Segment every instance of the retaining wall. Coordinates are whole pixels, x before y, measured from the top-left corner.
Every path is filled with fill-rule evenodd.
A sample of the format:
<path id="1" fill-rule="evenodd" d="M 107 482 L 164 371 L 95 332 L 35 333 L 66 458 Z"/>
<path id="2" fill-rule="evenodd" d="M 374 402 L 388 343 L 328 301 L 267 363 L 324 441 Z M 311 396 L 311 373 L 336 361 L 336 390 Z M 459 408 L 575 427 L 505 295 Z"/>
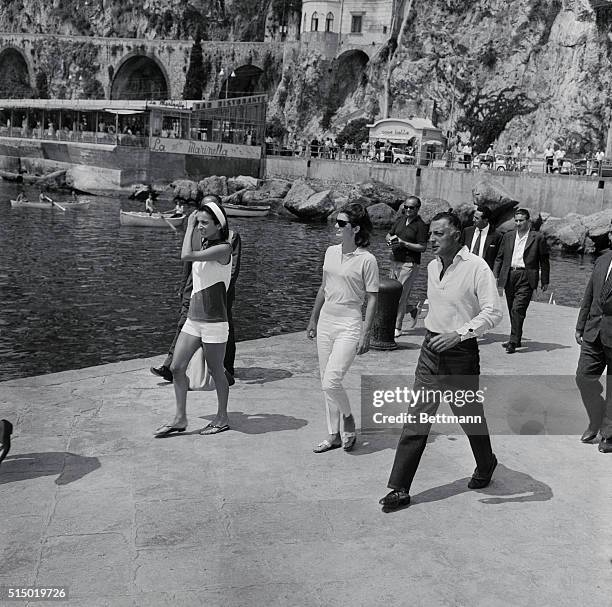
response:
<path id="1" fill-rule="evenodd" d="M 521 204 L 535 210 L 548 212 L 555 216 L 563 216 L 573 212 L 585 215 L 607 208 L 612 208 L 612 180 L 586 176 L 574 176 L 528 173 L 493 172 L 489 171 L 419 167 L 357 162 L 268 156 L 266 162 L 266 176 L 290 179 L 304 178 L 317 179 L 328 182 L 358 183 L 374 179 L 426 198 L 443 198 L 452 205 L 472 201 L 472 187 L 485 176 L 500 185 Z"/>

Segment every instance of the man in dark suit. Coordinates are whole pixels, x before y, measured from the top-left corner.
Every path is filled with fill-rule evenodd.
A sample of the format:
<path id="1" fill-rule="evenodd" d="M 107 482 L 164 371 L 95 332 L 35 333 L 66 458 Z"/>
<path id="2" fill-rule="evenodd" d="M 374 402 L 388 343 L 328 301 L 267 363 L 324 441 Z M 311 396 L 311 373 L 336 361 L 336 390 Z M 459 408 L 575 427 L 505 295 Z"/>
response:
<path id="1" fill-rule="evenodd" d="M 468 247 L 469 251 L 485 259 L 490 268 L 493 269 L 499 247 L 502 237 L 500 233 L 494 230 L 490 223 L 491 219 L 491 212 L 489 207 L 478 207 L 473 216 L 473 226 L 466 227 L 462 233 L 462 244 Z"/>
<path id="2" fill-rule="evenodd" d="M 576 380 L 589 420 L 589 425 L 581 437 L 582 442 L 591 442 L 601 433 L 599 452 L 612 453 L 612 270 L 612 250 L 597 259 L 584 295 L 576 326 L 575 338 L 581 348 L 576 375 Z M 606 399 L 602 397 L 603 388 L 599 380 L 607 366 Z"/>
<path id="3" fill-rule="evenodd" d="M 533 293 L 537 289 L 540 278 L 542 291 L 547 291 L 550 271 L 548 246 L 545 237 L 541 234 L 531 229 L 530 215 L 528 210 L 519 208 L 515 211 L 514 218 L 516 229 L 506 233 L 502 239 L 494 267 L 494 273 L 498 280 L 498 288 L 504 288 L 511 322 L 511 333 L 508 342 L 501 344 L 510 355 L 515 352 L 517 347 L 521 347 L 522 329 L 528 307 Z"/>

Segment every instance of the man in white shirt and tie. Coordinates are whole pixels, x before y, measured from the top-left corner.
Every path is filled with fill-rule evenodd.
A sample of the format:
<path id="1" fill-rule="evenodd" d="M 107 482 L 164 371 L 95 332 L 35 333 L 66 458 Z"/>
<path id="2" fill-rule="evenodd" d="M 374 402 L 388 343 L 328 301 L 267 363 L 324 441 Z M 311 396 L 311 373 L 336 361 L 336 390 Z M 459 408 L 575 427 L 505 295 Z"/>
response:
<path id="1" fill-rule="evenodd" d="M 388 511 L 410 504 L 410 487 L 426 445 L 431 426 L 440 402 L 441 393 L 468 437 L 477 467 L 467 487 L 471 489 L 482 489 L 490 483 L 497 461 L 492 449 L 482 401 L 476 398 L 455 403 L 455 395 L 479 392 L 480 359 L 477 338 L 498 324 L 503 316 L 493 274 L 483 259 L 470 253 L 461 243 L 461 226 L 459 218 L 454 213 L 442 212 L 433 217 L 430 228 L 430 240 L 435 258 L 429 263 L 427 292 L 429 311 L 425 321 L 426 332 L 415 373 L 413 393 L 422 397 L 412 403 L 409 411 L 414 417 L 405 424 L 398 445 L 388 486 L 391 490 L 379 503 Z"/>
<path id="2" fill-rule="evenodd" d="M 492 214 L 488 207 L 481 206 L 474 212 L 473 219 L 473 226 L 466 227 L 463 231 L 462 236 L 462 243 L 468 247 L 469 251 L 482 258 L 486 261 L 490 268 L 493 269 L 502 235 L 493 229 L 490 222 Z"/>

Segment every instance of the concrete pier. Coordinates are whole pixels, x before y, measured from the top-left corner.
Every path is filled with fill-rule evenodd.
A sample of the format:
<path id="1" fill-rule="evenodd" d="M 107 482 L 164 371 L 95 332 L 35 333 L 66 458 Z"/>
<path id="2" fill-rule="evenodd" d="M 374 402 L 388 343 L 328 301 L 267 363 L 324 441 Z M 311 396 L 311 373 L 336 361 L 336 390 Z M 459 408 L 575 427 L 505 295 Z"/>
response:
<path id="1" fill-rule="evenodd" d="M 494 435 L 491 440 L 500 463 L 491 486 L 479 492 L 466 489 L 474 464 L 467 440 L 456 427 L 454 434 L 433 433 L 413 486 L 411 507 L 392 513 L 382 513 L 377 500 L 384 495 L 398 435 L 383 433 L 359 436 L 356 451 L 313 454 L 312 449 L 326 434 L 315 347 L 302 333 L 238 343 L 237 382 L 230 393 L 230 432 L 208 437 L 197 434 L 216 410 L 213 393 L 190 393 L 186 434 L 155 440 L 152 431 L 172 418 L 174 399 L 172 387 L 150 374 L 148 368 L 162 358 L 136 360 L 0 383 L 0 416 L 15 422 L 12 451 L 0 467 L 0 586 L 68 586 L 71 606 L 295 606 L 342 605 L 370 607 L 384 605 L 495 607 L 534 605 L 572 606 L 609 601 L 612 549 L 610 468 L 612 457 L 578 441 L 587 419 L 579 400 L 569 392 L 563 412 L 576 434 Z M 482 374 L 507 376 L 510 387 L 533 375 L 573 375 L 579 351 L 573 337 L 576 309 L 533 303 L 526 318 L 524 349 L 508 356 L 499 344 L 508 335 L 508 319 L 481 343 Z M 420 326 L 400 338 L 398 351 L 369 353 L 357 359 L 344 382 L 358 416 L 361 374 L 411 373 L 414 369 L 424 329 Z"/>

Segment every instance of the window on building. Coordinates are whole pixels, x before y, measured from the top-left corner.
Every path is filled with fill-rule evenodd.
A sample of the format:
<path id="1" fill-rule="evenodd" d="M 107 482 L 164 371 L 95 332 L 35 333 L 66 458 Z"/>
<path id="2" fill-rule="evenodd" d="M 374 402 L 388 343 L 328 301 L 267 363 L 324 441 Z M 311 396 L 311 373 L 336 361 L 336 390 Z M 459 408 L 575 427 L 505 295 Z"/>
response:
<path id="1" fill-rule="evenodd" d="M 314 12 L 311 19 L 311 31 L 315 31 L 314 32 L 318 31 L 318 26 L 319 22 L 318 15 L 316 12 Z"/>
<path id="2" fill-rule="evenodd" d="M 351 22 L 351 33 L 361 33 L 362 31 L 362 15 L 352 15 Z"/>
<path id="3" fill-rule="evenodd" d="M 332 32 L 333 30 L 334 17 L 333 13 L 329 12 L 326 17 L 326 21 L 325 30 L 327 32 Z"/>

